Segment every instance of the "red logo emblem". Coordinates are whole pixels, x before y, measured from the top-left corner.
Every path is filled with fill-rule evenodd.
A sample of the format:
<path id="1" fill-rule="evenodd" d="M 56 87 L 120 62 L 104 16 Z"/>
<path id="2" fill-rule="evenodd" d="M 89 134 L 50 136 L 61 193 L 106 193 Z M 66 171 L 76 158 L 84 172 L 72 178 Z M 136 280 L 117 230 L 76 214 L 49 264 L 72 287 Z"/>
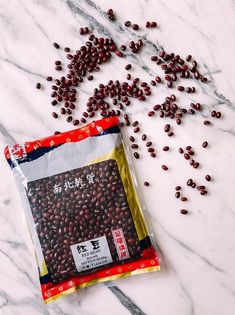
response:
<path id="1" fill-rule="evenodd" d="M 19 144 L 15 144 L 11 149 L 10 147 L 10 152 L 13 157 L 18 160 L 23 159 L 27 156 L 27 154 L 24 147 L 23 146 Z"/>

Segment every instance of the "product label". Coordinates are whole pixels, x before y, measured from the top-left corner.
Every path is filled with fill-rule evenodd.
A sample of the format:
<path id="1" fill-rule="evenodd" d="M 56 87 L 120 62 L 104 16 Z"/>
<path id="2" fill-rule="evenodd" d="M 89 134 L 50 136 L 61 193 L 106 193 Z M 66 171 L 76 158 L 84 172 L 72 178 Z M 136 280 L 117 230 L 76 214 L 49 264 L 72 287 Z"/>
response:
<path id="1" fill-rule="evenodd" d="M 73 255 L 74 260 L 76 267 L 79 272 L 82 271 L 91 269 L 104 265 L 111 263 L 113 261 L 112 258 L 107 241 L 106 236 L 102 236 L 94 239 L 76 244 L 75 244 L 70 247 Z"/>
<path id="2" fill-rule="evenodd" d="M 129 252 L 127 246 L 124 234 L 122 228 L 118 228 L 120 229 L 116 229 L 112 230 L 112 233 L 114 241 L 118 255 L 120 261 L 121 260 L 125 259 L 130 258 Z"/>

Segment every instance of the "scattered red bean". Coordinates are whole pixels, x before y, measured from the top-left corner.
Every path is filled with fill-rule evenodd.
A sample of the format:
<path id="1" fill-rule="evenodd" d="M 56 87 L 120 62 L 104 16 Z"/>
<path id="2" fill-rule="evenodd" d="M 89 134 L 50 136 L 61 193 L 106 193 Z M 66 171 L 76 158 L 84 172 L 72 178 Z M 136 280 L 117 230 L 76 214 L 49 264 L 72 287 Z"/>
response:
<path id="1" fill-rule="evenodd" d="M 149 182 L 145 181 L 144 184 L 146 186 L 150 186 Z"/>
<path id="2" fill-rule="evenodd" d="M 154 28 L 157 27 L 157 23 L 155 22 L 151 22 L 150 27 Z"/>
<path id="3" fill-rule="evenodd" d="M 148 116 L 151 117 L 155 115 L 155 112 L 154 111 L 150 111 L 149 113 L 148 111 Z"/>
<path id="4" fill-rule="evenodd" d="M 211 181 L 211 176 L 210 175 L 206 175 L 205 178 L 207 181 Z"/>
<path id="5" fill-rule="evenodd" d="M 123 24 L 127 27 L 131 26 L 131 22 L 129 21 L 127 21 Z"/>
<path id="6" fill-rule="evenodd" d="M 177 89 L 182 92 L 183 91 L 186 89 L 182 86 L 178 86 L 178 88 Z"/>
<path id="7" fill-rule="evenodd" d="M 206 141 L 205 140 L 202 144 L 202 147 L 205 148 L 208 146 L 208 142 Z"/>
<path id="8" fill-rule="evenodd" d="M 149 28 L 150 26 L 150 22 L 148 20 L 145 25 L 146 28 Z"/>
<path id="9" fill-rule="evenodd" d="M 133 149 L 138 149 L 139 146 L 136 144 L 132 144 L 131 147 Z"/>
<path id="10" fill-rule="evenodd" d="M 79 120 L 74 120 L 73 123 L 74 126 L 77 126 L 79 124 Z"/>
<path id="11" fill-rule="evenodd" d="M 142 139 L 144 142 L 147 138 L 146 134 L 143 134 L 142 137 Z"/>
<path id="12" fill-rule="evenodd" d="M 134 152 L 134 157 L 137 159 L 139 159 L 139 156 L 138 152 Z"/>
<path id="13" fill-rule="evenodd" d="M 177 198 L 180 198 L 180 192 L 178 190 L 175 194 L 176 199 Z"/>
<path id="14" fill-rule="evenodd" d="M 41 88 L 41 84 L 39 83 L 40 82 L 36 83 L 36 89 L 40 89 Z"/>
<path id="15" fill-rule="evenodd" d="M 169 146 L 164 146 L 163 149 L 163 151 L 168 151 L 169 150 Z"/>
<path id="16" fill-rule="evenodd" d="M 56 49 L 59 49 L 60 47 L 58 43 L 54 42 L 53 45 Z"/>
<path id="17" fill-rule="evenodd" d="M 187 184 L 187 186 L 191 186 L 193 182 L 193 180 L 192 179 L 188 179 Z"/>
<path id="18" fill-rule="evenodd" d="M 132 30 L 139 30 L 139 25 L 137 24 L 133 24 L 132 28 L 134 29 Z"/>
<path id="19" fill-rule="evenodd" d="M 185 202 L 186 201 L 188 200 L 187 197 L 181 197 L 181 201 Z"/>
<path id="20" fill-rule="evenodd" d="M 124 56 L 122 51 L 117 51 L 115 52 L 118 57 L 123 57 Z"/>
<path id="21" fill-rule="evenodd" d="M 168 169 L 169 168 L 165 165 L 163 165 L 161 166 L 163 170 L 167 171 Z"/>
<path id="22" fill-rule="evenodd" d="M 133 136 L 129 136 L 131 137 L 129 138 L 131 142 L 135 142 L 135 138 Z"/>
<path id="23" fill-rule="evenodd" d="M 171 126 L 169 125 L 171 124 L 166 124 L 164 128 L 165 133 L 166 132 L 169 132 Z"/>
<path id="24" fill-rule="evenodd" d="M 181 208 L 180 213 L 184 215 L 188 214 L 188 210 L 184 209 L 182 209 Z"/>
<path id="25" fill-rule="evenodd" d="M 204 120 L 204 125 L 208 126 L 212 123 L 210 121 L 206 120 L 205 122 Z"/>
<path id="26" fill-rule="evenodd" d="M 132 68 L 131 64 L 127 64 L 125 67 L 126 70 L 130 70 Z"/>

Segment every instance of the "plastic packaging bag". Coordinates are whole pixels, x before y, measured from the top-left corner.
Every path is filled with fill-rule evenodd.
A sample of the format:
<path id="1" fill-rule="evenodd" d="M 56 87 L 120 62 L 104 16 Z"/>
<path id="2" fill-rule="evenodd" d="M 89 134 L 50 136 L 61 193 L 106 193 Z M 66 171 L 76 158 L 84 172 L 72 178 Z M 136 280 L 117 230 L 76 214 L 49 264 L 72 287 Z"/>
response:
<path id="1" fill-rule="evenodd" d="M 71 293 L 80 288 L 103 282 L 152 271 L 160 270 L 160 262 L 158 253 L 152 244 L 136 191 L 128 163 L 118 123 L 117 117 L 112 117 L 93 122 L 85 127 L 21 145 L 16 144 L 12 147 L 6 147 L 5 155 L 11 167 L 24 204 L 27 220 L 34 244 L 38 267 L 43 298 L 46 303 L 63 295 Z"/>

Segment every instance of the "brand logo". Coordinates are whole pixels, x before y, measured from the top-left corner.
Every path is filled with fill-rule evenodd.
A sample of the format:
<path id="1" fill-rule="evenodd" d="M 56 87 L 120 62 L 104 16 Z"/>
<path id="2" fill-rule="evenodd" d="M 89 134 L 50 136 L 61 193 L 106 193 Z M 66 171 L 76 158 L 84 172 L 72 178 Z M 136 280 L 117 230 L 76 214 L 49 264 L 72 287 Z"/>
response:
<path id="1" fill-rule="evenodd" d="M 24 146 L 19 144 L 15 144 L 12 148 L 9 149 L 11 155 L 14 159 L 19 160 L 24 160 L 27 156 L 27 152 L 26 154 L 25 148 Z"/>

